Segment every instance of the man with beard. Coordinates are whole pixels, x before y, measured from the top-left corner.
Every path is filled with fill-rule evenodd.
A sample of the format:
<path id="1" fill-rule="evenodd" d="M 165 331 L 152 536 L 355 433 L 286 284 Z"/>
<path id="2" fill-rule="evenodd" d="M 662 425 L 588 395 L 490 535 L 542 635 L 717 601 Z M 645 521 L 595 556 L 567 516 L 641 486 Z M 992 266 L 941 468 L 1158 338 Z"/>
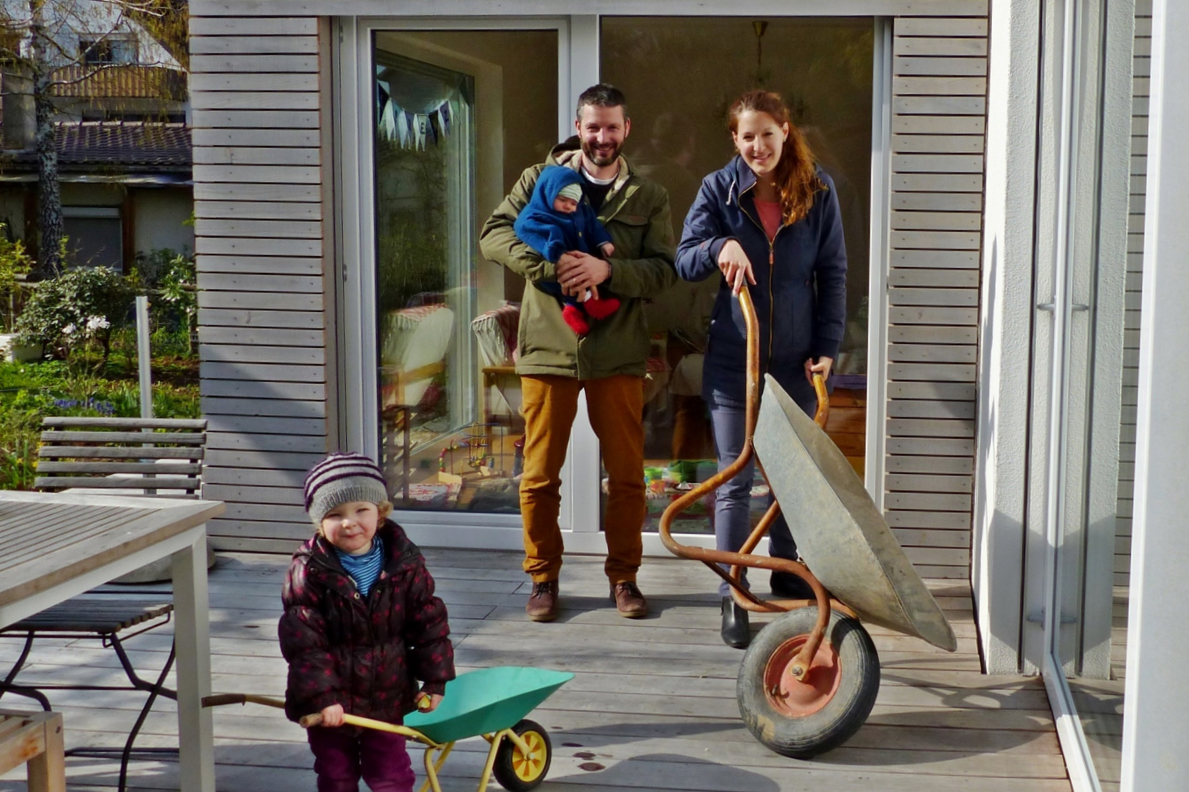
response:
<path id="1" fill-rule="evenodd" d="M 560 502 L 560 471 L 565 458 L 580 391 L 586 390 L 589 419 L 599 441 L 610 485 L 603 529 L 608 549 L 605 571 L 618 612 L 629 619 L 647 615 L 647 602 L 635 583 L 642 556 L 641 530 L 646 510 L 643 471 L 643 378 L 651 340 L 641 304 L 675 284 L 675 247 L 667 192 L 663 188 L 632 171 L 620 151 L 631 129 L 624 94 L 611 85 L 597 84 L 582 93 L 577 104 L 576 135 L 554 148 L 546 162 L 529 168 L 486 223 L 479 242 L 483 255 L 533 282 L 556 280 L 568 295 L 584 295 L 587 289 L 612 289 L 621 302 L 619 310 L 578 338 L 564 321 L 559 301 L 535 288 L 525 289 L 519 322 L 517 371 L 522 383 L 522 413 L 525 419 L 524 460 L 520 497 L 526 557 L 523 566 L 534 582 L 525 612 L 533 621 L 551 621 L 557 617 L 563 543 L 558 521 Z M 513 228 L 519 212 L 529 203 L 539 173 L 550 163 L 571 168 L 581 173 L 583 192 L 614 243 L 614 255 L 604 259 L 575 250 L 562 255 L 555 266 L 519 240 Z"/>

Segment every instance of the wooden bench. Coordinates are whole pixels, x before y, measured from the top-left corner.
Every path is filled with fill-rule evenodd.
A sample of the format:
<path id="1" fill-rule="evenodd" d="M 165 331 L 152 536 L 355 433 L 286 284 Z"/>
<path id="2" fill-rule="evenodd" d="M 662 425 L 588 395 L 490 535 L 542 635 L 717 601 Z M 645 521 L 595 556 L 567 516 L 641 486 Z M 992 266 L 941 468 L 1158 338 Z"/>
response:
<path id="1" fill-rule="evenodd" d="M 49 712 L 34 713 L 0 710 L 0 777 L 21 764 L 27 764 L 28 792 L 66 792 L 62 714 Z"/>
<path id="2" fill-rule="evenodd" d="M 14 665 L 0 683 L 0 696 L 9 693 L 35 699 L 47 712 L 51 705 L 43 690 L 137 690 L 149 693 L 123 749 L 73 748 L 69 755 L 106 756 L 114 752 L 121 756 L 119 791 L 124 792 L 134 742 L 157 697 L 162 696 L 176 700 L 176 692 L 164 685 L 175 658 L 173 648 L 155 681 L 141 678 L 132 664 L 122 642 L 128 638 L 170 622 L 173 609 L 172 596 L 168 588 L 129 591 L 127 587 L 108 585 L 85 593 L 1 630 L 0 636 L 24 638 L 24 647 Z M 206 420 L 199 419 L 82 418 L 51 417 L 44 419 L 35 488 L 42 490 L 84 489 L 114 495 L 183 498 L 197 498 L 201 490 Z M 68 639 L 85 638 L 98 639 L 113 649 L 129 682 L 125 685 L 40 684 L 24 686 L 15 681 L 39 635 Z M 137 753 L 158 752 L 164 749 L 137 749 Z M 64 529 L 69 528 L 69 516 L 65 514 Z"/>
<path id="3" fill-rule="evenodd" d="M 44 418 L 35 489 L 54 491 L 77 488 L 113 490 L 111 494 L 137 494 L 197 498 L 200 488 L 205 442 L 206 419 L 77 418 L 50 417 Z"/>

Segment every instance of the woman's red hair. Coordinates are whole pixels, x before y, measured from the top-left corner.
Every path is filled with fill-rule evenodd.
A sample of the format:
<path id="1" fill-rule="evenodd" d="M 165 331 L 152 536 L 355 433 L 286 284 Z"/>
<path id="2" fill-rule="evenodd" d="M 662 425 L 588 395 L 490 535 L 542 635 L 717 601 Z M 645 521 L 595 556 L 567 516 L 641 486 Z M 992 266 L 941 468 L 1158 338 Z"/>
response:
<path id="1" fill-rule="evenodd" d="M 790 225 L 805 217 L 813 206 L 815 193 L 819 190 L 826 189 L 824 183 L 817 177 L 814 157 L 800 130 L 791 122 L 789 111 L 779 94 L 770 91 L 755 90 L 745 93 L 731 105 L 729 112 L 729 128 L 733 135 L 737 133 L 739 116 L 747 111 L 767 114 L 779 125 L 788 124 L 789 133 L 774 174 L 774 181 L 779 191 L 784 223 Z"/>

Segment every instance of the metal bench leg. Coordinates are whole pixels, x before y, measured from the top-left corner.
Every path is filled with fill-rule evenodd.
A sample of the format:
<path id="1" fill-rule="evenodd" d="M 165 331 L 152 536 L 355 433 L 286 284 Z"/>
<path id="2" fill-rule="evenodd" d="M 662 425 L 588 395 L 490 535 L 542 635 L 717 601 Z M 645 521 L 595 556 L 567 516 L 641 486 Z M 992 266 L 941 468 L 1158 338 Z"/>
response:
<path id="1" fill-rule="evenodd" d="M 25 645 L 19 657 L 6 677 L 0 684 L 0 698 L 6 693 L 10 693 L 34 699 L 39 703 L 43 710 L 47 712 L 51 710 L 50 702 L 47 697 L 35 688 L 15 685 L 13 683 L 26 661 L 34 641 L 35 633 L 29 632 L 26 637 Z"/>

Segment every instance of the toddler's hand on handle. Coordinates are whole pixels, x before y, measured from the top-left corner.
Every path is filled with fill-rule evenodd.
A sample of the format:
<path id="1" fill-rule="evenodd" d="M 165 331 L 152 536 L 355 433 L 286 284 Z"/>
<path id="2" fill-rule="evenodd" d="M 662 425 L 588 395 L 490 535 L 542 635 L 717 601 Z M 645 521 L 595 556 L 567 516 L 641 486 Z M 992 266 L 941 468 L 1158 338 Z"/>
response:
<path id="1" fill-rule="evenodd" d="M 422 692 L 418 695 L 416 703 L 418 711 L 427 713 L 435 710 L 440 704 L 443 699 L 442 694 L 430 694 Z"/>
<path id="2" fill-rule="evenodd" d="M 324 708 L 321 712 L 321 725 L 327 727 L 338 727 L 344 724 L 344 708 L 339 704 L 334 704 Z"/>
<path id="3" fill-rule="evenodd" d="M 751 263 L 738 241 L 730 238 L 723 246 L 718 257 L 718 265 L 723 274 L 727 284 L 732 290 L 733 294 L 738 295 L 746 283 L 756 284 L 756 282 Z"/>

